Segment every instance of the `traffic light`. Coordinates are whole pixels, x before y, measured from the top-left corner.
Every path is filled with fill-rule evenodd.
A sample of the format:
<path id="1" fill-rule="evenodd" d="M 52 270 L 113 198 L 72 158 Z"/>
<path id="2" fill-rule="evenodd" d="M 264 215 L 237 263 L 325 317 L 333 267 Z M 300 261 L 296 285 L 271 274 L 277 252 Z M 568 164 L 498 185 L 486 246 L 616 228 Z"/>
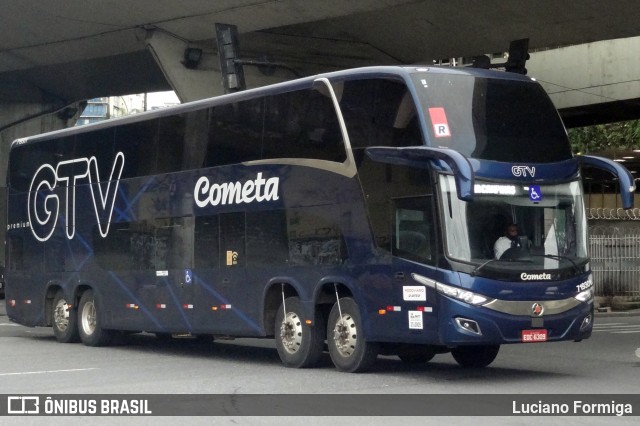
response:
<path id="1" fill-rule="evenodd" d="M 510 43 L 508 60 L 504 65 L 506 71 L 526 75 L 528 70 L 525 67 L 526 62 L 530 57 L 528 50 L 529 39 L 521 39 L 519 40 L 515 40 Z"/>
<path id="2" fill-rule="evenodd" d="M 237 27 L 233 25 L 215 23 L 216 33 L 216 38 L 220 65 L 225 93 L 227 93 L 244 90 L 246 88 L 244 76 L 243 66 L 240 60 L 240 54 Z"/>

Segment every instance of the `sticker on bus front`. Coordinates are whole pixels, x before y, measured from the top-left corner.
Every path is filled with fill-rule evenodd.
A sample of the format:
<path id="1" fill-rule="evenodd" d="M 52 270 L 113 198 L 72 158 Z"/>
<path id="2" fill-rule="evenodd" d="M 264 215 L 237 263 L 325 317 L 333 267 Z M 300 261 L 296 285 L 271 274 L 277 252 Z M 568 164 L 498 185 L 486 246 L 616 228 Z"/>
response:
<path id="1" fill-rule="evenodd" d="M 530 201 L 535 202 L 533 203 L 540 202 L 542 199 L 542 192 L 539 185 L 533 185 L 529 187 L 529 195 Z"/>
<path id="2" fill-rule="evenodd" d="M 403 301 L 427 301 L 426 292 L 426 287 L 422 286 L 403 286 Z"/>
<path id="3" fill-rule="evenodd" d="M 444 108 L 440 107 L 430 108 L 428 110 L 433 127 L 434 131 L 435 137 L 450 137 L 451 135 L 446 115 Z"/>
<path id="4" fill-rule="evenodd" d="M 423 329 L 423 313 L 420 311 L 408 311 L 409 330 L 410 329 Z"/>

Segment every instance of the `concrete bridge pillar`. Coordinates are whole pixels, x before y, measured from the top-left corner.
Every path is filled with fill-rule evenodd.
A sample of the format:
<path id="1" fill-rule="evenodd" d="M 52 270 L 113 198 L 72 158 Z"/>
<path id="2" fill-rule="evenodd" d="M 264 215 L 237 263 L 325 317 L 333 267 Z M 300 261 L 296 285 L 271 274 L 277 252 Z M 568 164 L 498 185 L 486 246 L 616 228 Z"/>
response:
<path id="1" fill-rule="evenodd" d="M 167 80 L 182 103 L 218 96 L 224 94 L 224 90 L 215 40 L 210 40 L 206 42 L 192 43 L 179 39 L 170 34 L 155 29 L 147 30 L 145 40 L 147 47 L 152 54 Z M 272 67 L 268 69 L 256 66 L 254 62 L 254 65 L 244 65 L 244 71 L 247 88 L 257 87 L 289 80 L 296 77 L 291 70 L 284 67 Z M 242 50 L 242 35 L 240 38 L 241 58 L 253 63 L 256 57 L 260 57 L 261 52 L 248 52 Z M 186 60 L 185 53 L 187 49 L 197 49 L 201 55 L 198 61 L 190 62 Z"/>
<path id="2" fill-rule="evenodd" d="M 149 30 L 145 40 L 147 47 L 154 57 L 165 77 L 176 93 L 181 102 L 188 102 L 224 94 L 217 56 L 213 53 L 213 46 L 196 45 L 180 40 L 169 34 L 156 30 Z M 197 63 L 185 66 L 185 52 L 187 48 L 198 49 L 203 53 Z"/>

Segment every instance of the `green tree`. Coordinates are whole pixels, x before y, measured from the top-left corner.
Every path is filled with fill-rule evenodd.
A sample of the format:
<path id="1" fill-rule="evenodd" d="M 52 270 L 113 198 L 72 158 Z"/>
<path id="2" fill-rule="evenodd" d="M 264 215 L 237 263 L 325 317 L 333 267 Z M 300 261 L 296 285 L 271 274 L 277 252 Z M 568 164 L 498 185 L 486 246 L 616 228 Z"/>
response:
<path id="1" fill-rule="evenodd" d="M 605 151 L 626 150 L 640 148 L 640 120 L 632 120 L 620 122 L 568 129 L 568 133 L 573 152 L 585 154 Z"/>

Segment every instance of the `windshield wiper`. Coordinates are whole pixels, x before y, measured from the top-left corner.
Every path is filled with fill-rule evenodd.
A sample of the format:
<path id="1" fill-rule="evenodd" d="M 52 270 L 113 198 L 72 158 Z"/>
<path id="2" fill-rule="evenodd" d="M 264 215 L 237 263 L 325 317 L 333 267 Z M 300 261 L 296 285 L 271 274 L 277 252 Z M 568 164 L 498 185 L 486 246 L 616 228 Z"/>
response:
<path id="1" fill-rule="evenodd" d="M 562 255 L 542 254 L 544 255 L 536 254 L 531 254 L 530 256 L 547 258 L 560 261 L 561 260 L 566 260 L 571 263 L 576 273 L 580 274 L 580 270 L 578 266 L 574 261 L 574 260 L 567 256 Z"/>
<path id="2" fill-rule="evenodd" d="M 505 262 L 531 262 L 531 259 L 526 258 L 504 259 L 500 258 L 500 259 L 493 258 L 486 261 L 478 266 L 472 271 L 470 275 L 474 276 L 482 269 L 488 264 L 494 262 L 498 261 Z"/>
<path id="3" fill-rule="evenodd" d="M 542 254 L 544 255 L 527 253 L 528 258 L 526 257 L 517 258 L 501 259 L 492 258 L 484 262 L 478 266 L 471 272 L 470 276 L 475 276 L 482 269 L 488 264 L 494 262 L 498 261 L 505 262 L 531 262 L 531 261 L 530 257 L 539 257 L 547 258 L 557 260 L 559 261 L 564 260 L 568 261 L 572 266 L 576 273 L 580 273 L 580 270 L 578 266 L 574 261 L 574 260 L 567 256 L 562 255 Z"/>

